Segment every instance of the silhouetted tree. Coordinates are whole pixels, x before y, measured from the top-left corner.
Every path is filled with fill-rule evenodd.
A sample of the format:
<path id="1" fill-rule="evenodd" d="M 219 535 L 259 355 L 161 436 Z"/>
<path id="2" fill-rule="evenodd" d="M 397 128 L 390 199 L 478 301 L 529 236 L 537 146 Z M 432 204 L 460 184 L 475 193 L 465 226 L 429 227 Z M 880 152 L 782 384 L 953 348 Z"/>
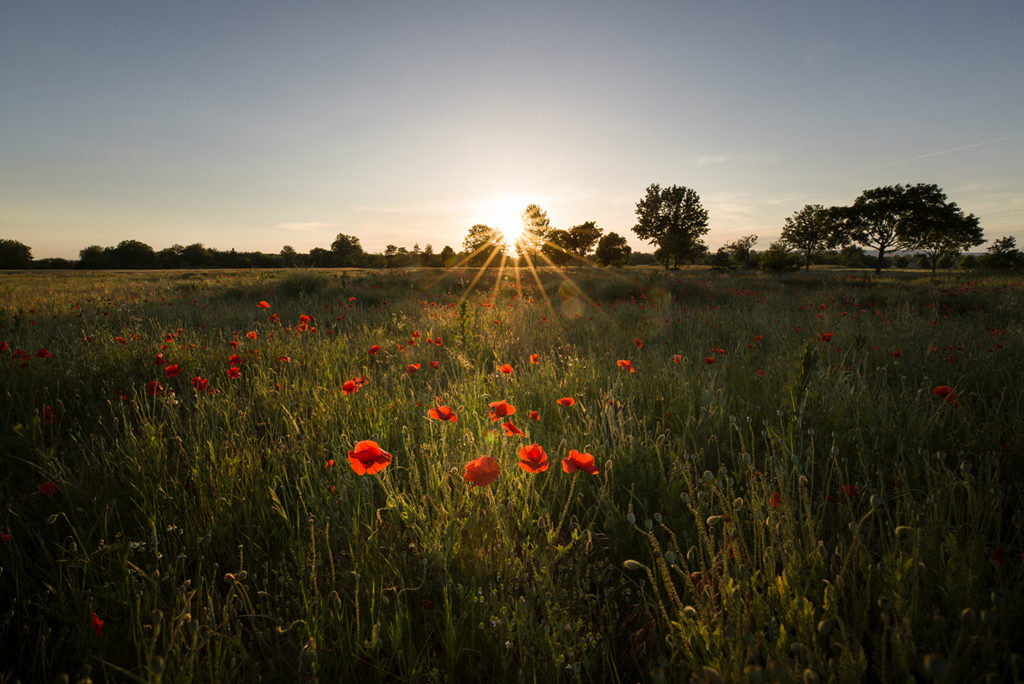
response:
<path id="1" fill-rule="evenodd" d="M 290 245 L 284 245 L 279 253 L 284 267 L 291 268 L 297 266 L 299 256 L 296 250 Z"/>
<path id="2" fill-rule="evenodd" d="M 585 259 L 598 242 L 603 232 L 602 229 L 597 226 L 595 221 L 589 221 L 572 227 L 568 231 L 568 235 L 565 246 L 569 251 Z"/>
<path id="3" fill-rule="evenodd" d="M 111 267 L 108 251 L 97 245 L 93 245 L 83 248 L 79 253 L 78 269 L 103 269 Z"/>
<path id="4" fill-rule="evenodd" d="M 507 250 L 507 246 L 500 231 L 482 224 L 472 226 L 463 242 L 464 251 L 467 257 L 467 264 L 475 266 L 492 265 L 496 266 L 501 264 Z"/>
<path id="5" fill-rule="evenodd" d="M 827 248 L 835 244 L 838 238 L 836 222 L 832 213 L 819 204 L 805 206 L 791 217 L 786 218 L 781 234 L 780 241 L 804 255 L 805 270 L 809 270 L 812 255 L 816 252 Z"/>
<path id="6" fill-rule="evenodd" d="M 180 245 L 176 244 L 157 252 L 157 265 L 161 268 L 180 268 L 185 265 L 183 257 L 184 247 Z"/>
<path id="7" fill-rule="evenodd" d="M 523 230 L 516 244 L 517 251 L 521 256 L 533 261 L 541 254 L 553 231 L 546 213 L 537 204 L 530 204 L 524 210 L 521 215 Z"/>
<path id="8" fill-rule="evenodd" d="M 933 274 L 944 257 L 949 257 L 950 267 L 960 253 L 984 242 L 983 232 L 974 214 L 965 215 L 955 202 L 947 202 L 946 194 L 936 185 L 918 184 L 909 190 L 914 208 L 902 228 L 904 242 L 909 248 L 923 251 L 929 261 Z"/>
<path id="9" fill-rule="evenodd" d="M 440 265 L 445 268 L 451 267 L 454 263 L 457 256 L 453 248 L 447 245 L 446 245 L 439 254 Z"/>
<path id="10" fill-rule="evenodd" d="M 677 265 L 682 261 L 695 259 L 708 250 L 701 239 L 708 231 L 708 213 L 702 206 L 696 192 L 688 188 L 674 185 L 663 189 L 657 184 L 652 184 L 647 189 L 645 197 L 636 205 L 637 224 L 633 228 L 633 232 L 639 237 L 657 246 L 655 256 L 667 270 L 670 263 Z"/>
<path id="11" fill-rule="evenodd" d="M 156 254 L 152 247 L 145 243 L 135 240 L 123 240 L 112 251 L 112 260 L 114 268 L 127 269 L 153 268 L 156 264 Z"/>
<path id="12" fill-rule="evenodd" d="M 1016 247 L 1016 241 L 1014 236 L 1005 236 L 996 240 L 988 248 L 982 258 L 981 265 L 988 268 L 1001 269 L 1012 269 L 1024 265 L 1024 256 Z"/>
<path id="13" fill-rule="evenodd" d="M 625 238 L 612 231 L 600 238 L 595 253 L 595 259 L 599 265 L 606 266 L 620 267 L 628 264 L 631 252 L 632 251 Z"/>
<path id="14" fill-rule="evenodd" d="M 331 250 L 335 256 L 333 265 L 346 267 L 361 266 L 365 255 L 358 238 L 352 236 L 339 233 L 331 246 Z"/>
<path id="15" fill-rule="evenodd" d="M 2 239 L 0 242 L 0 268 L 9 269 L 26 269 L 31 267 L 32 261 L 31 248 L 18 241 L 11 239 Z"/>
<path id="16" fill-rule="evenodd" d="M 570 258 L 570 252 L 568 248 L 568 243 L 570 239 L 568 231 L 556 229 L 553 229 L 548 232 L 547 238 L 542 248 L 542 253 L 553 266 L 562 267 L 566 265 Z"/>
<path id="17" fill-rule="evenodd" d="M 185 266 L 195 268 L 207 267 L 211 262 L 211 255 L 210 250 L 205 247 L 200 243 L 194 243 L 184 247 L 181 256 L 182 261 Z"/>
<path id="18" fill-rule="evenodd" d="M 754 234 L 745 236 L 726 244 L 722 247 L 729 256 L 730 260 L 735 266 L 743 268 L 757 268 L 757 262 L 752 260 L 752 250 L 758 239 L 758 236 Z"/>

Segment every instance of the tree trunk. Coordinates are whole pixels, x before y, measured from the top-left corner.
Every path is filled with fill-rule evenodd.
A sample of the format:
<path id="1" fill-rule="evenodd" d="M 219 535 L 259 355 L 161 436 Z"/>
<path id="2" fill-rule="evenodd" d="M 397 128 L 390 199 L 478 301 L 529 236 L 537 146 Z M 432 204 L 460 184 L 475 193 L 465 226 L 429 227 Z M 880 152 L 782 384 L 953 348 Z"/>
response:
<path id="1" fill-rule="evenodd" d="M 883 266 L 883 261 L 885 252 L 884 248 L 879 248 L 877 258 L 875 271 L 877 276 L 880 274 Z"/>

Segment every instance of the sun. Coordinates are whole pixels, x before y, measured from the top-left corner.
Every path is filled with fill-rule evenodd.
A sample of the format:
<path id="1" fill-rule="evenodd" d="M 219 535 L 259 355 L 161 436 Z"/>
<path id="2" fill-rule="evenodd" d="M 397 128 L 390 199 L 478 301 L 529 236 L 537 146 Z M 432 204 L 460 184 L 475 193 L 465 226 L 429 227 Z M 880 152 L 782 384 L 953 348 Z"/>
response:
<path id="1" fill-rule="evenodd" d="M 493 228 L 499 229 L 511 250 L 515 252 L 515 246 L 522 232 L 523 227 L 521 213 L 531 202 L 526 196 L 514 194 L 503 194 L 485 198 L 472 205 L 473 223 L 481 223 Z"/>

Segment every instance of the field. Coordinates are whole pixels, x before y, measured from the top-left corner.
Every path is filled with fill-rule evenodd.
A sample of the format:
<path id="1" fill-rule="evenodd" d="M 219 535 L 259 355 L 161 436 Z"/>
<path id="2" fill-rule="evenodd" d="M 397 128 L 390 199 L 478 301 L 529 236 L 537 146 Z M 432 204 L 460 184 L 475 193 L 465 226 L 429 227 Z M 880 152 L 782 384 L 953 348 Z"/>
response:
<path id="1" fill-rule="evenodd" d="M 1004 681 L 1024 679 L 1024 544 L 1021 506 L 1024 409 L 1024 281 L 825 271 L 775 277 L 688 271 L 582 269 L 562 275 L 465 270 L 0 274 L 0 681 L 308 681 L 906 681 Z"/>

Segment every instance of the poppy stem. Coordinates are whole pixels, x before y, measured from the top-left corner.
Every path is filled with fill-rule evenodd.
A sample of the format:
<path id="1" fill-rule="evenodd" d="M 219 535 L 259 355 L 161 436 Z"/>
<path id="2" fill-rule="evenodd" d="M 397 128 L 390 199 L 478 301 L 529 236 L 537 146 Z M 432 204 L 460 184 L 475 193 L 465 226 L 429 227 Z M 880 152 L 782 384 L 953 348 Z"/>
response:
<path id="1" fill-rule="evenodd" d="M 569 493 L 562 511 L 558 525 L 555 529 L 550 541 L 556 541 L 559 533 L 567 515 L 574 493 L 580 472 L 577 470 L 572 477 Z"/>

